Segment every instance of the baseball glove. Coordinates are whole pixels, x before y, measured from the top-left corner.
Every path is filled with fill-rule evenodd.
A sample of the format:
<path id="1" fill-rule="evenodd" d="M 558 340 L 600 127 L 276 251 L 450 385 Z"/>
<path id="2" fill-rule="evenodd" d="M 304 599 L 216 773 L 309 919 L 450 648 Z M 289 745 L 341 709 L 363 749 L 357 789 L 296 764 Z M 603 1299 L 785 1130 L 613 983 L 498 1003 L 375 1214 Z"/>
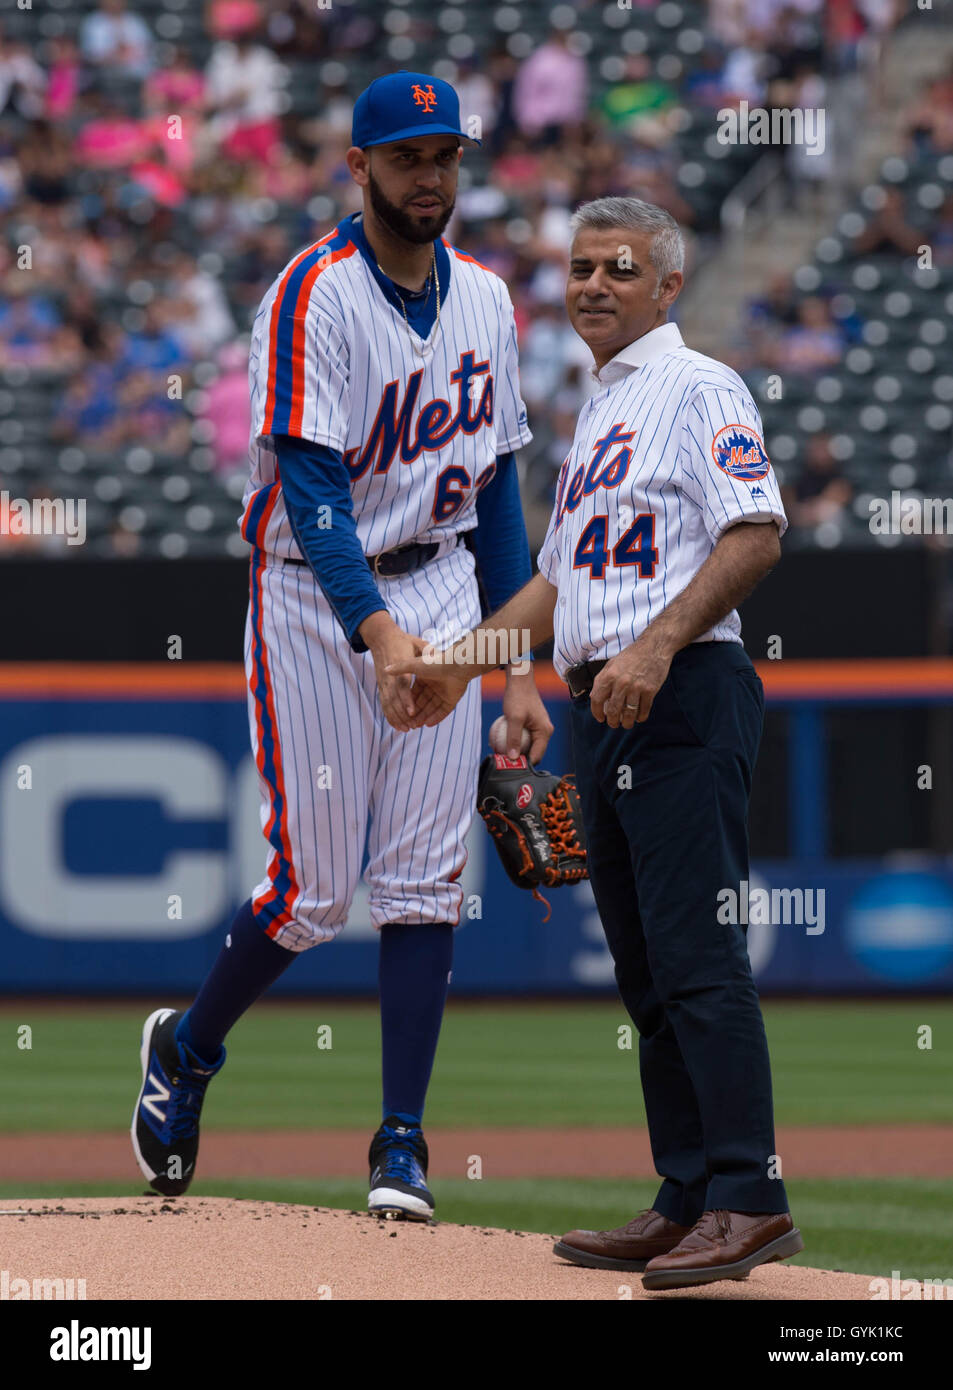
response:
<path id="1" fill-rule="evenodd" d="M 519 887 L 532 890 L 535 897 L 546 905 L 546 921 L 550 910 L 539 889 L 575 883 L 588 877 L 585 837 L 578 791 L 573 773 L 560 777 L 532 766 L 526 757 L 511 759 L 493 753 L 481 763 L 476 806 L 493 837 L 508 877 Z"/>

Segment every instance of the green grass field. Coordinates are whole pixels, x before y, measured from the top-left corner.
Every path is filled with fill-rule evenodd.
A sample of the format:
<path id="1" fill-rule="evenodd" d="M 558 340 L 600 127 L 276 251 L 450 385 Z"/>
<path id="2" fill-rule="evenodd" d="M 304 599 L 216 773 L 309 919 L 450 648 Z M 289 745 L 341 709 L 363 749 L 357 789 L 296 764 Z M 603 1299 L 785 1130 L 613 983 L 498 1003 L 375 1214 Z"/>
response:
<path id="1" fill-rule="evenodd" d="M 455 1004 L 448 1008 L 426 1114 L 432 1125 L 617 1125 L 644 1121 L 635 1049 L 619 1049 L 618 1029 L 629 1022 L 619 1004 Z M 953 1123 L 953 1001 L 767 1004 L 764 1009 L 772 1059 L 778 1124 Z M 374 1006 L 316 1002 L 261 1005 L 241 1020 L 229 1037 L 228 1084 L 211 1087 L 203 1121 L 210 1127 L 308 1128 L 366 1126 L 379 1106 L 379 1030 Z M 124 1129 L 139 1078 L 139 1032 L 149 1007 L 123 1005 L 43 1006 L 23 1003 L 1 1005 L 0 1131 Z M 932 1050 L 917 1048 L 917 1029 L 925 1023 L 934 1029 Z M 17 1048 L 18 1026 L 32 1028 L 32 1049 Z M 331 1026 L 331 1049 L 317 1047 L 317 1028 Z"/>
<path id="2" fill-rule="evenodd" d="M 644 1123 L 635 1050 L 620 1049 L 618 1029 L 628 1022 L 619 1004 L 454 1004 L 448 1010 L 428 1105 L 429 1125 L 591 1126 Z M 953 1001 L 766 1003 L 778 1124 L 953 1123 Z M 379 1106 L 379 1033 L 373 1006 L 318 1002 L 262 1005 L 246 1016 L 229 1037 L 228 1085 L 213 1085 L 204 1114 L 208 1128 L 273 1128 L 372 1127 Z M 25 1002 L 0 1005 L 0 1131 L 124 1130 L 139 1081 L 137 1038 L 148 1008 L 140 1005 L 41 1005 Z M 953 1180 L 811 1180 L 789 1185 L 789 1195 L 807 1247 L 797 1263 L 880 1275 L 899 1268 L 905 1277 L 953 1277 Z M 574 1225 L 613 1226 L 650 1202 L 656 1186 L 649 1181 L 457 1180 L 437 1183 L 438 1213 L 442 1220 L 559 1233 Z M 226 1195 L 362 1208 L 367 1194 L 359 1182 L 272 1179 L 244 1182 L 200 1181 L 195 1195 Z M 0 1181 L 0 1196 L 109 1194 L 130 1196 L 144 1189 L 131 1171 L 129 1183 L 55 1185 Z M 926 1023 L 933 1031 L 931 1050 L 917 1047 L 918 1029 Z M 18 1029 L 25 1024 L 33 1031 L 29 1050 L 17 1047 Z M 317 1047 L 317 1028 L 330 1025 L 332 1047 Z"/>

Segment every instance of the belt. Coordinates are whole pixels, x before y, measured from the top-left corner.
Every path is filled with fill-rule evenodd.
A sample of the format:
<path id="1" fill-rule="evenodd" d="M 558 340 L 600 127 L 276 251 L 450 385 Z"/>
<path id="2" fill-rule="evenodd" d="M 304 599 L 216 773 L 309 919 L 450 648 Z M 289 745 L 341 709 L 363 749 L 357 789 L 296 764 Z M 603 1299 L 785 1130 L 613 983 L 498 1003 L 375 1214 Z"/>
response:
<path id="1" fill-rule="evenodd" d="M 565 675 L 571 698 L 576 699 L 588 697 L 591 692 L 596 677 L 605 666 L 608 659 L 603 659 L 581 663 L 569 669 Z"/>
<path id="2" fill-rule="evenodd" d="M 375 577 L 382 578 L 401 576 L 417 569 L 435 557 L 440 549 L 441 542 L 423 543 L 413 542 L 380 554 L 366 557 L 368 565 Z M 308 566 L 308 562 L 302 559 L 287 557 L 283 563 Z"/>

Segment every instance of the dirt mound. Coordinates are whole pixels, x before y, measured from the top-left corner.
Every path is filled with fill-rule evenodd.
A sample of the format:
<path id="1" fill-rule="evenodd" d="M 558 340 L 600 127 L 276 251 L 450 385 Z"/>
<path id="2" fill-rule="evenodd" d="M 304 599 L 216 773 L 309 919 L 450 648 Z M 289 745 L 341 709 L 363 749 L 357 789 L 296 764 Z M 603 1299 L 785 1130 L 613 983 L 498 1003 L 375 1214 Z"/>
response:
<path id="1" fill-rule="evenodd" d="M 870 1277 L 779 1265 L 760 1267 L 744 1282 L 725 1282 L 697 1289 L 652 1294 L 644 1292 L 638 1275 L 584 1269 L 564 1263 L 552 1254 L 552 1238 L 538 1234 L 452 1225 L 383 1222 L 364 1213 L 229 1199 L 98 1198 L 30 1199 L 3 1199 L 0 1234 L 9 1298 L 23 1297 L 28 1286 L 14 1280 L 85 1280 L 86 1299 L 296 1299 L 605 1300 L 684 1297 L 737 1300 L 870 1300 Z"/>

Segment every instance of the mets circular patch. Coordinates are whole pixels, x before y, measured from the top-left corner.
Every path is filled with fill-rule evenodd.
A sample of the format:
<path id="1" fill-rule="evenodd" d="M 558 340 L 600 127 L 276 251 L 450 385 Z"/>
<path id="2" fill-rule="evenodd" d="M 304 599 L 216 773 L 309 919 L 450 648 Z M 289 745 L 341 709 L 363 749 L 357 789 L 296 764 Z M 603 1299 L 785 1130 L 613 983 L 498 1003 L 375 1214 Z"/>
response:
<path id="1" fill-rule="evenodd" d="M 741 481 L 752 481 L 763 477 L 769 472 L 770 462 L 759 434 L 750 426 L 743 424 L 730 424 L 720 429 L 712 441 L 712 457 L 717 466 L 732 478 Z"/>

